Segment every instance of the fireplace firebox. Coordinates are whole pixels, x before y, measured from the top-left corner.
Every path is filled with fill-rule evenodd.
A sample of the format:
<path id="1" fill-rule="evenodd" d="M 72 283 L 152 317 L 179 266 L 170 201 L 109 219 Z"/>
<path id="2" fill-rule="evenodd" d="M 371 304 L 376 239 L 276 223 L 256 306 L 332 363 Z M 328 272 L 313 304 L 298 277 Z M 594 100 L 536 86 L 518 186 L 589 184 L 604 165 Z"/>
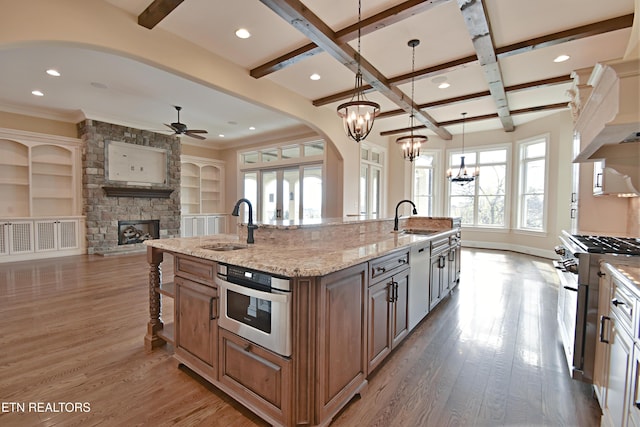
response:
<path id="1" fill-rule="evenodd" d="M 123 245 L 140 243 L 146 240 L 155 239 L 159 239 L 159 220 L 133 220 L 131 221 L 118 221 L 118 245 Z"/>

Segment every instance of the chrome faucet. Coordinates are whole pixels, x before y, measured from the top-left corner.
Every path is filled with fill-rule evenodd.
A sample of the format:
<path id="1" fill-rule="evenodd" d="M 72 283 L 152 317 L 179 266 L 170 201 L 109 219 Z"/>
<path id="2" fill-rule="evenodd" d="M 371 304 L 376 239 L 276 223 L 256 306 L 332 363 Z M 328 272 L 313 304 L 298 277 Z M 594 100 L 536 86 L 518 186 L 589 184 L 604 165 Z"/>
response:
<path id="1" fill-rule="evenodd" d="M 410 203 L 413 207 L 413 214 L 416 215 L 418 214 L 415 204 L 411 200 L 405 199 L 397 203 L 395 210 L 394 227 L 393 231 L 398 231 L 399 219 L 398 213 L 398 209 L 401 204 L 405 202 Z"/>
<path id="2" fill-rule="evenodd" d="M 242 202 L 245 202 L 248 206 L 248 218 L 247 229 L 248 233 L 247 238 L 247 244 L 253 244 L 254 240 L 253 231 L 259 227 L 253 223 L 253 218 L 252 205 L 250 201 L 246 198 L 242 198 L 237 201 L 231 214 L 233 216 L 239 217 L 239 208 Z"/>

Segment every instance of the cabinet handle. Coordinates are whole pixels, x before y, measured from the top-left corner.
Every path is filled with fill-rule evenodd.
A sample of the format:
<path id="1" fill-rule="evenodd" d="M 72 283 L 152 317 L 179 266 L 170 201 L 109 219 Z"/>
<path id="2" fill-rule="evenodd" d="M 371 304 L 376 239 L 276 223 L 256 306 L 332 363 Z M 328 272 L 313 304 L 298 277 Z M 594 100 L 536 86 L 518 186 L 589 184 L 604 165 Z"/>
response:
<path id="1" fill-rule="evenodd" d="M 384 273 L 386 270 L 386 268 L 381 266 L 377 266 L 379 267 L 376 267 L 376 271 Z"/>
<path id="2" fill-rule="evenodd" d="M 455 259 L 455 250 L 451 250 L 449 253 L 449 261 L 453 262 Z"/>
<path id="3" fill-rule="evenodd" d="M 598 188 L 602 188 L 602 178 L 603 174 L 602 173 L 598 173 L 596 176 L 596 180 L 595 187 Z"/>
<path id="4" fill-rule="evenodd" d="M 401 264 L 405 264 L 407 263 L 407 259 L 405 258 L 401 258 L 397 261 Z"/>
<path id="5" fill-rule="evenodd" d="M 441 255 L 439 258 L 438 268 L 444 268 L 446 263 L 446 257 Z"/>
<path id="6" fill-rule="evenodd" d="M 393 296 L 394 298 L 393 283 L 394 282 L 388 282 L 387 285 L 387 300 L 389 303 L 393 303 L 394 301 Z"/>
<path id="7" fill-rule="evenodd" d="M 609 344 L 609 341 L 604 339 L 604 326 L 605 320 L 610 320 L 610 317 L 602 315 L 600 319 L 600 331 L 599 336 L 600 342 L 604 343 Z"/>
<path id="8" fill-rule="evenodd" d="M 575 219 L 576 217 L 577 210 L 578 209 L 572 208 L 570 213 L 570 217 L 571 219 Z"/>
<path id="9" fill-rule="evenodd" d="M 218 301 L 218 297 L 211 297 L 210 300 L 210 313 L 209 311 L 210 320 L 214 320 L 218 318 L 218 316 L 217 303 L 213 303 Z M 214 305 L 216 307 L 215 312 L 216 312 L 215 315 L 213 313 L 214 309 Z"/>
<path id="10" fill-rule="evenodd" d="M 245 351 L 246 352 L 250 352 L 251 350 L 252 345 L 249 343 L 247 344 L 243 347 L 244 352 Z"/>
<path id="11" fill-rule="evenodd" d="M 617 299 L 613 299 L 611 302 L 614 306 L 618 307 L 620 305 L 625 305 L 625 302 L 621 301 Z"/>
<path id="12" fill-rule="evenodd" d="M 572 192 L 571 195 L 571 203 L 575 203 L 577 201 L 576 192 Z"/>
<path id="13" fill-rule="evenodd" d="M 596 273 L 598 274 L 597 275 L 600 277 L 605 277 L 606 275 L 606 273 L 600 271 Z"/>
<path id="14" fill-rule="evenodd" d="M 398 282 L 392 281 L 392 283 L 394 291 L 394 297 L 393 302 L 396 302 L 398 299 Z"/>

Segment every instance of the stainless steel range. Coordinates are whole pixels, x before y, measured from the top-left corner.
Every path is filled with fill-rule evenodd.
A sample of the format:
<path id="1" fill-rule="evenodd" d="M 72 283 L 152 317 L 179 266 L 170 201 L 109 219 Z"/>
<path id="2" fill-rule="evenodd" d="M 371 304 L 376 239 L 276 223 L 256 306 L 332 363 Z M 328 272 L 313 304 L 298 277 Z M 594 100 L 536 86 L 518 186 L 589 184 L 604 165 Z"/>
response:
<path id="1" fill-rule="evenodd" d="M 640 238 L 579 235 L 572 235 L 564 230 L 560 237 L 561 245 L 554 248 L 555 252 L 562 257 L 559 261 L 554 261 L 561 283 L 558 296 L 558 309 L 557 316 L 560 334 L 570 372 L 572 377 L 585 382 L 592 383 L 593 379 L 595 348 L 597 336 L 598 320 L 599 264 L 602 259 L 612 260 L 640 255 Z"/>

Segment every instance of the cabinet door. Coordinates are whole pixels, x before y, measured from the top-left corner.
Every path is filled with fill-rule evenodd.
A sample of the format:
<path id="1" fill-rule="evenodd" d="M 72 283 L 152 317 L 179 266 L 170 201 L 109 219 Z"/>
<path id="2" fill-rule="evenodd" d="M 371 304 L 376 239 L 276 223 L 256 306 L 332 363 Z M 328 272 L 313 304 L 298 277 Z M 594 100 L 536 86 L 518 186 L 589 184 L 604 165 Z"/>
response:
<path id="1" fill-rule="evenodd" d="M 321 278 L 318 290 L 317 337 L 317 362 L 316 417 L 321 420 L 334 415 L 345 403 L 345 396 L 354 396 L 366 383 L 367 361 L 367 262 L 340 271 Z"/>
<path id="2" fill-rule="evenodd" d="M 175 341 L 177 358 L 206 378 L 215 381 L 217 354 L 217 316 L 218 312 L 216 288 L 207 286 L 179 277 L 175 277 L 176 290 L 175 315 L 176 331 Z"/>
<path id="3" fill-rule="evenodd" d="M 449 273 L 449 266 L 450 262 L 448 261 L 449 253 L 447 250 L 441 257 L 440 266 L 441 264 L 440 270 L 442 275 L 440 283 L 440 299 L 444 298 L 447 294 L 450 288 Z"/>
<path id="4" fill-rule="evenodd" d="M 609 349 L 609 361 L 606 371 L 606 385 L 605 404 L 603 410 L 603 415 L 606 421 L 605 425 L 618 426 L 625 426 L 629 409 L 629 394 L 628 390 L 631 377 L 630 373 L 633 344 L 631 337 L 626 331 L 619 326 L 620 321 L 612 312 L 611 321 L 612 325 Z"/>
<path id="5" fill-rule="evenodd" d="M 388 280 L 384 280 L 372 286 L 368 290 L 368 308 L 369 316 L 368 325 L 369 329 L 368 334 L 368 372 L 372 372 L 383 359 L 388 355 L 391 350 L 391 330 L 390 313 L 391 307 L 390 300 L 393 292 L 392 281 Z"/>
<path id="6" fill-rule="evenodd" d="M 629 427 L 640 427 L 640 347 L 636 345 L 633 352 L 633 360 L 631 384 L 629 416 Z"/>
<path id="7" fill-rule="evenodd" d="M 12 221 L 9 225 L 9 254 L 22 254 L 34 252 L 34 242 L 33 221 Z"/>
<path id="8" fill-rule="evenodd" d="M 408 335 L 408 297 L 409 275 L 409 269 L 404 271 L 404 272 L 393 277 L 394 295 L 392 306 L 392 338 L 391 347 L 394 348 Z"/>
<path id="9" fill-rule="evenodd" d="M 430 276 L 430 286 L 429 299 L 430 311 L 437 305 L 440 300 L 441 296 L 442 266 L 442 260 L 440 256 L 436 256 L 431 258 Z"/>
<path id="10" fill-rule="evenodd" d="M 292 364 L 291 359 L 279 356 L 228 331 L 220 329 L 219 340 L 219 372 L 220 381 L 225 387 L 225 391 L 230 390 L 232 395 L 251 408 L 269 421 L 281 425 L 289 425 L 291 416 L 292 386 Z"/>
<path id="11" fill-rule="evenodd" d="M 600 280 L 599 285 L 598 316 L 599 321 L 598 334 L 595 349 L 593 385 L 595 394 L 602 410 L 605 404 L 606 384 L 606 374 L 609 361 L 609 344 L 611 334 L 610 329 L 610 312 L 609 310 L 611 298 L 611 274 L 606 273 Z"/>

